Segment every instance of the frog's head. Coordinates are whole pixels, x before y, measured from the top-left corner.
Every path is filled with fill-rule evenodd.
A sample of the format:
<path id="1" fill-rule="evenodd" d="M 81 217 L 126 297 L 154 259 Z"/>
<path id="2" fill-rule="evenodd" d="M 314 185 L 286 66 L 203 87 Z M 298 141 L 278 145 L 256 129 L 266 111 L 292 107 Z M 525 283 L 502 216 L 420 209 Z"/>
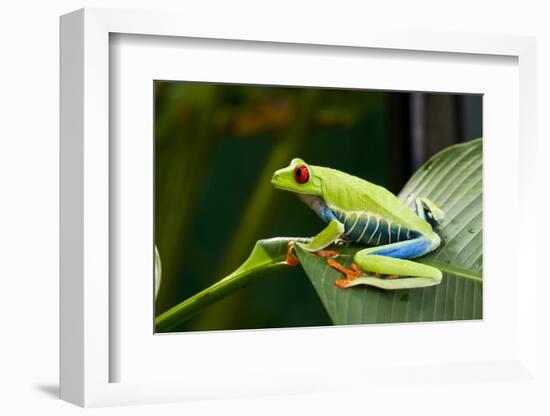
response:
<path id="1" fill-rule="evenodd" d="M 321 185 L 321 179 L 315 175 L 314 168 L 301 159 L 296 158 L 291 161 L 290 166 L 277 170 L 274 174 L 271 181 L 274 187 L 280 189 L 302 194 L 321 196 L 322 192 Z"/>

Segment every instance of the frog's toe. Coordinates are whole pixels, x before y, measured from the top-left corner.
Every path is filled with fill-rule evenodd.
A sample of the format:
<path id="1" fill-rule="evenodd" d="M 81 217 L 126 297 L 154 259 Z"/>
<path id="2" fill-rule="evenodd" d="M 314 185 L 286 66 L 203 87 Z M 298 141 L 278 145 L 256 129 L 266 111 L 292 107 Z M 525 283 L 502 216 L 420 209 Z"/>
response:
<path id="1" fill-rule="evenodd" d="M 335 282 L 336 286 L 343 289 L 348 288 L 350 284 L 353 281 L 346 279 L 337 279 Z"/>
<path id="2" fill-rule="evenodd" d="M 315 253 L 315 254 L 321 257 L 336 257 L 340 254 L 337 251 L 333 250 L 320 250 L 316 252 Z"/>
<path id="3" fill-rule="evenodd" d="M 327 261 L 328 265 L 344 274 L 346 278 L 346 280 L 350 281 L 365 275 L 363 271 L 356 265 L 352 264 L 349 269 L 345 267 L 330 257 Z M 340 287 L 338 283 L 336 284 Z"/>
<path id="4" fill-rule="evenodd" d="M 292 266 L 296 266 L 300 263 L 294 251 L 294 247 L 296 243 L 293 241 L 289 241 L 287 245 L 286 264 Z"/>

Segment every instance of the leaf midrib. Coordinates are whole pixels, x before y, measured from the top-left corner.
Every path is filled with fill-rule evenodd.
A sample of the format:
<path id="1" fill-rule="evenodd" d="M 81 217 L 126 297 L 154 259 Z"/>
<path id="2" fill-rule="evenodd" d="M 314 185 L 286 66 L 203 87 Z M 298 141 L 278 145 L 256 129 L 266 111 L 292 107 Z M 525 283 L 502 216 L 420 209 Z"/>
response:
<path id="1" fill-rule="evenodd" d="M 455 275 L 455 277 L 461 277 L 482 283 L 483 282 L 482 275 L 483 274 L 470 271 L 459 267 L 455 267 L 451 265 L 447 264 L 443 264 L 436 261 L 425 260 L 421 259 L 417 259 L 419 263 L 420 263 L 432 266 L 442 271 L 451 275 Z"/>

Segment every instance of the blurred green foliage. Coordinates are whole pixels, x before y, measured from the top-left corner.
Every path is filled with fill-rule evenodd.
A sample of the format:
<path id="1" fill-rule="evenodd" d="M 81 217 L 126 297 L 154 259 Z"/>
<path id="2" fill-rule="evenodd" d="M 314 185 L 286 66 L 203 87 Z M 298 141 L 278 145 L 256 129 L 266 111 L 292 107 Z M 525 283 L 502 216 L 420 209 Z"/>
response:
<path id="1" fill-rule="evenodd" d="M 155 81 L 155 239 L 162 259 L 163 279 L 156 303 L 156 315 L 161 313 L 228 274 L 243 262 L 258 239 L 279 236 L 313 236 L 323 227 L 321 220 L 291 194 L 273 189 L 268 181 L 274 170 L 287 165 L 292 158 L 300 157 L 313 164 L 330 166 L 388 187 L 390 179 L 388 126 L 389 122 L 388 97 L 390 93 L 372 91 L 274 87 Z M 255 285 L 245 288 L 214 305 L 181 326 L 176 331 L 314 326 L 331 324 L 329 318 L 305 274 L 298 267 L 283 273 L 270 272 Z"/>

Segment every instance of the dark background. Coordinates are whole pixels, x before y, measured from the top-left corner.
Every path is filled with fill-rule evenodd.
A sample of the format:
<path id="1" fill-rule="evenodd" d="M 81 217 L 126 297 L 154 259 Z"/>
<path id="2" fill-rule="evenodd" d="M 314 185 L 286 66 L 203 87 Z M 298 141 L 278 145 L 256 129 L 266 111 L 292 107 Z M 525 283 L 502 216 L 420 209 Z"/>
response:
<path id="1" fill-rule="evenodd" d="M 291 193 L 273 189 L 269 181 L 274 170 L 288 165 L 292 158 L 300 157 L 310 164 L 329 166 L 377 183 L 397 194 L 417 167 L 442 148 L 482 136 L 482 96 L 432 93 L 414 93 L 237 85 L 157 81 L 154 85 L 155 99 L 155 238 L 162 260 L 162 283 L 156 304 L 157 315 L 230 273 L 246 259 L 257 239 L 279 236 L 311 236 L 323 229 L 323 222 Z M 313 288 L 299 266 L 288 270 L 268 273 L 254 285 L 243 289 L 205 310 L 175 330 L 242 329 L 331 325 L 330 321 Z"/>

